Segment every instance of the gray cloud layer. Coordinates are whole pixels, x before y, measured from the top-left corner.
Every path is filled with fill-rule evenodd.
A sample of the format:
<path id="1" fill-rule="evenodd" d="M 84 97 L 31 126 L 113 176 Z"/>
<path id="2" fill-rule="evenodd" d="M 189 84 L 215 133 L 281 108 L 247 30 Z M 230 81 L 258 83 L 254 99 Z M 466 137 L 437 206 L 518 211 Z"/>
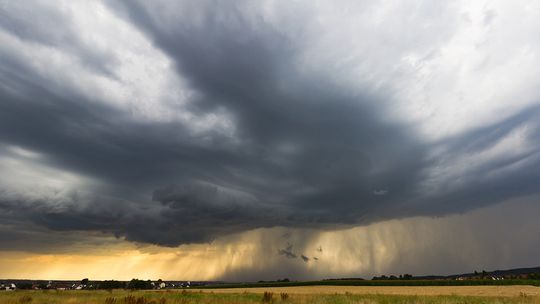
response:
<path id="1" fill-rule="evenodd" d="M 312 22 L 306 12 L 298 12 L 298 20 L 281 28 L 266 20 L 246 2 L 227 5 L 208 1 L 151 7 L 147 2 L 109 2 L 109 9 L 138 29 L 171 60 L 174 69 L 196 93 L 185 109 L 169 103 L 173 111 L 188 111 L 197 117 L 220 112 L 230 119 L 234 130 L 232 135 L 213 129 L 195 135 L 184 121 L 146 121 L 137 119 L 121 108 L 81 93 L 35 72 L 36 68 L 5 48 L 0 55 L 0 153 L 7 156 L 10 145 L 40 153 L 39 164 L 74 173 L 99 181 L 99 186 L 48 193 L 33 193 L 33 189 L 0 189 L 0 218 L 16 225 L 32 224 L 54 230 L 82 230 L 107 232 L 132 241 L 172 246 L 185 243 L 207 242 L 224 235 L 262 227 L 284 226 L 327 229 L 413 215 L 440 215 L 463 211 L 538 192 L 540 158 L 536 148 L 540 142 L 539 109 L 534 105 L 520 112 L 437 142 L 425 139 L 416 131 L 413 123 L 387 119 L 394 95 L 369 87 L 354 87 L 341 83 L 332 70 L 308 70 L 302 63 L 310 47 L 307 26 Z M 114 78 L 115 56 L 97 50 L 80 39 L 70 22 L 47 7 L 36 9 L 39 20 L 23 18 L 17 8 L 5 4 L 1 11 L 0 25 L 3 31 L 23 41 L 66 50 L 100 76 Z M 489 152 L 508 137 L 525 128 L 523 137 L 531 148 L 492 156 Z M 473 165 L 456 170 L 465 160 L 477 156 L 479 161 Z M 292 256 L 292 247 L 283 249 L 280 254 Z M 165 17 L 167 10 L 178 14 Z"/>

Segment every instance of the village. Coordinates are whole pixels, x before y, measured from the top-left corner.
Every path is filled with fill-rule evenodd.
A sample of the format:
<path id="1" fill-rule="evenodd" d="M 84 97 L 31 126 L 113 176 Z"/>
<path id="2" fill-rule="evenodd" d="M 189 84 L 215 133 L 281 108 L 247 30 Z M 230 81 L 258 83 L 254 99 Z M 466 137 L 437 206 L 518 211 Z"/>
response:
<path id="1" fill-rule="evenodd" d="M 119 289 L 170 289 L 187 288 L 195 286 L 200 287 L 211 283 L 214 284 L 217 282 L 195 281 L 167 281 L 159 280 L 155 281 L 134 279 L 130 281 L 118 281 L 114 280 L 96 281 L 89 281 L 87 278 L 80 281 L 60 280 L 0 280 L 0 291 L 31 290 L 56 290 L 60 291 L 65 290 L 95 290 L 100 289 L 104 290 Z"/>

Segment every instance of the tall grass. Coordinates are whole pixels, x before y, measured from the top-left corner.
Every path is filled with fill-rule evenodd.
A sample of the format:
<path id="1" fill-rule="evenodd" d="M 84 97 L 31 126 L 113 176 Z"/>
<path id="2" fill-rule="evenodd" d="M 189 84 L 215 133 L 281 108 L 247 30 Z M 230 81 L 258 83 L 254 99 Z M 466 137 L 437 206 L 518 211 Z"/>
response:
<path id="1" fill-rule="evenodd" d="M 316 295 L 282 294 L 277 296 L 269 292 L 264 294 L 240 293 L 221 294 L 208 292 L 148 291 L 133 291 L 115 290 L 111 293 L 104 291 L 51 291 L 47 292 L 41 291 L 0 292 L 0 304 L 58 304 L 62 303 L 77 304 L 191 304 L 199 303 L 206 304 L 214 303 L 219 304 L 283 303 L 296 304 L 321 304 L 325 303 L 340 304 L 350 304 L 355 303 L 374 304 L 378 303 L 385 304 L 426 304 L 430 303 L 439 304 L 462 304 L 466 303 L 475 304 L 540 304 L 540 297 L 532 297 L 525 294 L 515 297 L 477 297 L 455 296 L 407 296 L 385 295 L 356 295 L 352 294 Z"/>

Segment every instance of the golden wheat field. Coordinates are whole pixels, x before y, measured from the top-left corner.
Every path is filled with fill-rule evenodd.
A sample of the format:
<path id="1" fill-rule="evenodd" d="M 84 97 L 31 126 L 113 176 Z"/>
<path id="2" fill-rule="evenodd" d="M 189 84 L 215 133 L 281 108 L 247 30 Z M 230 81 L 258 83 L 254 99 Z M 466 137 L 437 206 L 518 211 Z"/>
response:
<path id="1" fill-rule="evenodd" d="M 425 296 L 448 295 L 471 296 L 508 297 L 513 297 L 522 295 L 535 296 L 540 297 L 540 287 L 525 285 L 518 285 L 516 286 L 305 286 L 283 287 L 238 288 L 222 289 L 202 289 L 203 292 L 226 293 L 240 293 L 244 292 L 257 293 L 271 292 L 278 293 L 285 292 L 291 294 L 343 294 L 347 293 L 356 294 L 373 294 L 396 295 L 420 295 Z"/>

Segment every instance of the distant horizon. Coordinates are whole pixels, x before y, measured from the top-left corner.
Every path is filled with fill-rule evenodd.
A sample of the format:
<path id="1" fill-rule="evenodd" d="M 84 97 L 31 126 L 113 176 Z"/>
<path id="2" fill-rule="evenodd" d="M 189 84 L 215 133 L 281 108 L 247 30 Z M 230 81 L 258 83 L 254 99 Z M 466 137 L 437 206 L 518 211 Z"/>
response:
<path id="1" fill-rule="evenodd" d="M 293 278 L 282 278 L 271 280 L 266 280 L 262 279 L 254 281 L 234 281 L 212 280 L 167 279 L 159 278 L 155 279 L 151 279 L 136 277 L 129 279 L 116 279 L 112 278 L 106 279 L 95 279 L 82 276 L 80 279 L 48 279 L 26 278 L 0 278 L 0 282 L 12 280 L 23 281 L 27 280 L 30 281 L 67 281 L 74 282 L 81 281 L 86 278 L 91 282 L 94 281 L 109 281 L 111 280 L 124 282 L 128 282 L 134 279 L 156 281 L 161 280 L 171 282 L 215 282 L 234 283 L 259 282 L 263 281 L 268 282 L 275 282 L 281 280 L 287 279 L 291 281 L 307 281 L 305 280 L 296 280 Z M 412 274 L 413 277 L 427 277 L 436 276 L 447 277 L 465 275 L 474 274 L 474 271 L 481 273 L 483 270 L 489 273 L 501 271 L 522 270 L 533 269 L 540 269 L 540 264 L 539 266 L 521 267 L 501 269 L 494 269 L 486 270 L 488 269 L 474 270 L 469 272 L 441 274 Z M 352 279 L 372 280 L 373 277 L 369 278 L 359 276 L 357 277 L 333 277 L 317 279 L 312 281 L 329 280 Z M 411 274 L 409 273 L 384 273 L 377 276 L 386 275 L 392 275 L 399 276 L 397 275 Z"/>

